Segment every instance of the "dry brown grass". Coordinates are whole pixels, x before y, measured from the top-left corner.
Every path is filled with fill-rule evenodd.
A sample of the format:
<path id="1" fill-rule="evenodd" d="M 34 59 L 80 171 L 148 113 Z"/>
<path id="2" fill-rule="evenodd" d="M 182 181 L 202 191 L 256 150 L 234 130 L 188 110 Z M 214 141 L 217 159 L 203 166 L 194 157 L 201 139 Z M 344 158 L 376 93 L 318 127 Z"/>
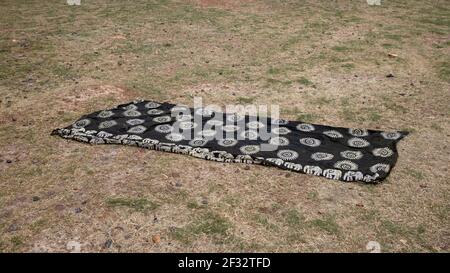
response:
<path id="1" fill-rule="evenodd" d="M 0 14 L 0 251 L 70 251 L 71 240 L 81 244 L 81 251 L 124 252 L 163 252 L 186 251 L 365 252 L 368 241 L 378 241 L 385 252 L 447 252 L 450 241 L 449 227 L 450 53 L 450 10 L 444 1 L 387 1 L 380 7 L 368 7 L 365 1 L 282 1 L 231 1 L 225 6 L 219 1 L 161 1 L 98 1 L 75 7 L 42 1 L 5 1 Z M 283 117 L 333 125 L 409 130 L 413 133 L 399 144 L 400 161 L 384 184 L 374 186 L 355 183 L 342 183 L 266 167 L 210 162 L 185 156 L 118 146 L 92 146 L 49 136 L 51 130 L 68 124 L 82 114 L 139 98 L 192 104 L 192 96 L 201 96 L 206 103 L 224 104 L 243 102 L 281 105 Z M 153 235 L 160 235 L 160 243 L 152 242 Z M 387 73 L 393 73 L 395 78 L 386 78 Z"/>

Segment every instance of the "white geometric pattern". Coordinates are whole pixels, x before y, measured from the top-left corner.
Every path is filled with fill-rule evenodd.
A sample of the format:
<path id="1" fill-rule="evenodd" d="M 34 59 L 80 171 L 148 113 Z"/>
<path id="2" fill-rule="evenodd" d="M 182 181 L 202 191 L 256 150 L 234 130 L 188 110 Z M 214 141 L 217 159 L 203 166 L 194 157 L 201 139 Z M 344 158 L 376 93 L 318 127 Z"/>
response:
<path id="1" fill-rule="evenodd" d="M 104 110 L 100 112 L 97 116 L 101 118 L 108 118 L 114 115 L 114 113 L 112 111 L 108 110 Z"/>
<path id="2" fill-rule="evenodd" d="M 169 133 L 173 131 L 173 127 L 170 125 L 166 124 L 163 124 L 155 126 L 155 131 L 162 133 Z"/>
<path id="3" fill-rule="evenodd" d="M 159 115 L 163 113 L 164 113 L 164 111 L 159 109 L 151 109 L 147 111 L 147 114 L 152 115 Z"/>
<path id="4" fill-rule="evenodd" d="M 208 141 L 206 139 L 200 138 L 196 138 L 192 140 L 189 143 L 189 145 L 193 146 L 198 147 L 204 146 Z"/>
<path id="5" fill-rule="evenodd" d="M 401 134 L 398 132 L 382 132 L 380 133 L 385 139 L 394 140 L 395 140 L 401 137 Z"/>
<path id="6" fill-rule="evenodd" d="M 352 147 L 360 148 L 369 146 L 370 144 L 367 140 L 360 138 L 355 137 L 348 140 L 348 145 Z"/>
<path id="7" fill-rule="evenodd" d="M 166 115 L 167 116 L 161 116 L 153 118 L 153 121 L 158 123 L 162 123 L 169 122 L 172 120 L 171 117 Z"/>
<path id="8" fill-rule="evenodd" d="M 313 138 L 301 138 L 300 141 L 301 144 L 312 147 L 316 147 L 320 145 L 321 143 L 321 141 L 317 139 Z"/>
<path id="9" fill-rule="evenodd" d="M 289 140 L 287 138 L 283 137 L 274 137 L 269 140 L 269 144 L 277 146 L 284 146 L 289 145 Z"/>
<path id="10" fill-rule="evenodd" d="M 233 114 L 231 115 L 227 115 L 226 120 L 232 122 L 238 122 L 244 119 L 245 117 L 241 115 Z"/>
<path id="11" fill-rule="evenodd" d="M 91 123 L 91 120 L 89 119 L 83 119 L 79 120 L 72 125 L 72 127 L 77 128 L 83 128 L 87 126 Z"/>
<path id="12" fill-rule="evenodd" d="M 115 120 L 108 120 L 106 121 L 101 122 L 98 126 L 99 129 L 105 129 L 110 128 L 118 124 L 117 123 Z"/>
<path id="13" fill-rule="evenodd" d="M 355 163 L 351 161 L 347 160 L 342 160 L 344 161 L 337 161 L 334 165 L 334 167 L 340 169 L 344 170 L 353 171 L 358 169 L 358 165 Z"/>
<path id="14" fill-rule="evenodd" d="M 183 140 L 183 135 L 176 133 L 171 133 L 165 136 L 165 138 L 169 140 L 174 142 L 178 142 L 182 140 Z"/>
<path id="15" fill-rule="evenodd" d="M 390 169 L 390 166 L 387 164 L 382 163 L 378 163 L 370 167 L 370 169 L 373 173 L 377 173 L 378 171 L 382 171 L 386 173 L 388 173 Z"/>
<path id="16" fill-rule="evenodd" d="M 281 150 L 277 152 L 277 156 L 282 159 L 288 161 L 297 159 L 299 155 L 296 151 L 290 150 Z"/>
<path id="17" fill-rule="evenodd" d="M 330 160 L 334 158 L 334 155 L 329 153 L 319 152 L 315 152 L 317 153 L 313 153 L 311 156 L 312 159 L 317 161 Z"/>
<path id="18" fill-rule="evenodd" d="M 129 117 L 137 117 L 141 115 L 141 113 L 140 112 L 133 109 L 128 109 L 130 110 L 127 110 L 124 112 L 123 113 L 124 116 Z"/>
<path id="19" fill-rule="evenodd" d="M 247 145 L 240 147 L 240 151 L 244 154 L 245 154 L 249 155 L 254 154 L 260 151 L 260 146 L 258 145 Z"/>
<path id="20" fill-rule="evenodd" d="M 130 133 L 140 134 L 144 133 L 147 129 L 147 128 L 141 125 L 140 125 L 133 127 L 128 130 L 127 132 Z"/>
<path id="21" fill-rule="evenodd" d="M 225 123 L 223 121 L 216 119 L 211 119 L 207 121 L 206 124 L 208 124 L 210 126 L 221 126 Z"/>
<path id="22" fill-rule="evenodd" d="M 219 142 L 217 142 L 220 146 L 227 147 L 235 146 L 238 142 L 236 139 L 227 138 L 225 139 L 221 139 L 217 141 Z"/>
<path id="23" fill-rule="evenodd" d="M 129 119 L 131 120 L 127 120 L 126 123 L 132 126 L 134 126 L 142 124 L 146 121 L 142 119 Z"/>
<path id="24" fill-rule="evenodd" d="M 365 129 L 354 128 L 350 128 L 349 130 L 349 134 L 350 134 L 357 137 L 363 137 L 368 135 L 368 131 Z"/>
<path id="25" fill-rule="evenodd" d="M 280 125 L 284 125 L 288 124 L 288 121 L 283 119 L 272 119 L 271 122 L 273 124 Z"/>
<path id="26" fill-rule="evenodd" d="M 154 102 L 149 102 L 145 104 L 145 107 L 148 108 L 158 108 L 161 104 Z"/>
<path id="27" fill-rule="evenodd" d="M 238 130 L 239 128 L 238 126 L 234 125 L 226 125 L 222 127 L 222 130 L 226 132 L 233 132 Z"/>
<path id="28" fill-rule="evenodd" d="M 363 157 L 363 153 L 360 151 L 354 151 L 347 150 L 345 151 L 340 152 L 340 153 L 341 156 L 347 159 L 356 160 L 361 159 Z"/>
<path id="29" fill-rule="evenodd" d="M 328 130 L 330 131 L 326 131 L 322 133 L 324 134 L 331 138 L 343 138 L 343 135 L 339 132 L 335 130 Z"/>
<path id="30" fill-rule="evenodd" d="M 258 134 L 257 131 L 252 130 L 249 130 L 241 132 L 240 137 L 244 140 L 246 139 L 251 140 L 256 140 L 258 138 Z"/>
<path id="31" fill-rule="evenodd" d="M 265 126 L 262 122 L 256 121 L 251 121 L 247 123 L 247 127 L 250 129 L 257 129 L 265 127 Z"/>
<path id="32" fill-rule="evenodd" d="M 189 121 L 184 121 L 180 122 L 176 122 L 174 125 L 174 127 L 177 127 L 177 126 L 182 130 L 189 130 L 197 127 L 198 125 L 197 123 Z"/>
<path id="33" fill-rule="evenodd" d="M 385 147 L 383 148 L 377 148 L 372 151 L 373 155 L 380 157 L 389 157 L 393 155 L 393 151 L 389 148 Z"/>
<path id="34" fill-rule="evenodd" d="M 315 127 L 314 126 L 310 124 L 302 123 L 303 124 L 299 124 L 296 126 L 297 130 L 301 131 L 306 132 L 314 131 L 315 129 Z"/>
<path id="35" fill-rule="evenodd" d="M 291 133 L 291 130 L 285 127 L 275 127 L 277 128 L 273 128 L 271 132 L 278 135 L 285 135 Z"/>

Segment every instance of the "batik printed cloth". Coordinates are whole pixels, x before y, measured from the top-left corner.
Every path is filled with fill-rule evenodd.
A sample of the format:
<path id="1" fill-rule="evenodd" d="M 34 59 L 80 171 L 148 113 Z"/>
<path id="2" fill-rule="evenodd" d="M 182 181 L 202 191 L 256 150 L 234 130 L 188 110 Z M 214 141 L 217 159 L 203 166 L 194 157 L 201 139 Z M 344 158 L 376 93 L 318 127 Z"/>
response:
<path id="1" fill-rule="evenodd" d="M 200 158 L 222 162 L 238 162 L 269 165 L 297 172 L 344 181 L 379 182 L 386 178 L 395 164 L 398 156 L 396 145 L 407 133 L 398 131 L 380 131 L 355 128 L 334 127 L 287 120 L 256 117 L 247 115 L 243 116 L 217 112 L 203 108 L 194 109 L 178 105 L 148 101 L 135 101 L 110 109 L 99 111 L 83 116 L 77 121 L 65 128 L 53 130 L 53 133 L 61 137 L 94 144 L 122 144 L 163 151 L 189 155 Z"/>

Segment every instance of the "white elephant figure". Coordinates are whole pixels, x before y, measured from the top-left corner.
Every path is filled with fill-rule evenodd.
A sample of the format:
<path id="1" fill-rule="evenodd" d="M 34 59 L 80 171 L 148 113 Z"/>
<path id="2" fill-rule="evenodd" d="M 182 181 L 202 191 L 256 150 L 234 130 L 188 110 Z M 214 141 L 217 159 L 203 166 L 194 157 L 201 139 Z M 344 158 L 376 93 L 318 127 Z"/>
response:
<path id="1" fill-rule="evenodd" d="M 104 144 L 105 142 L 102 138 L 94 137 L 89 141 L 89 143 L 94 144 Z"/>
<path id="2" fill-rule="evenodd" d="M 142 137 L 135 135 L 129 135 L 127 138 L 127 139 L 132 140 L 142 140 Z"/>
<path id="3" fill-rule="evenodd" d="M 327 177 L 326 178 L 339 180 L 340 179 L 342 175 L 342 171 L 335 169 L 327 169 L 323 171 L 323 176 Z"/>
<path id="4" fill-rule="evenodd" d="M 216 159 L 217 161 L 224 162 L 232 162 L 232 161 L 234 158 L 235 157 L 231 154 L 227 152 L 223 151 L 212 151 L 211 153 L 212 157 Z"/>
<path id="5" fill-rule="evenodd" d="M 105 139 L 105 142 L 109 144 L 121 144 L 121 141 L 113 138 L 107 138 L 109 139 Z"/>
<path id="6" fill-rule="evenodd" d="M 122 145 L 123 144 L 131 146 L 137 146 L 137 142 L 132 140 L 127 139 L 123 139 L 122 141 Z"/>
<path id="7" fill-rule="evenodd" d="M 178 153 L 187 155 L 192 149 L 192 147 L 190 146 L 182 145 L 178 145 Z"/>
<path id="8" fill-rule="evenodd" d="M 173 147 L 176 144 L 166 143 L 159 143 L 158 148 L 158 150 L 167 152 L 171 152 Z"/>
<path id="9" fill-rule="evenodd" d="M 159 142 L 160 141 L 147 138 L 144 138 L 140 143 L 139 145 L 138 143 L 138 146 L 146 148 L 151 149 L 155 148 L 155 145 L 159 143 Z"/>
<path id="10" fill-rule="evenodd" d="M 88 142 L 89 142 L 89 139 L 86 137 L 78 135 L 76 135 L 72 138 L 79 141 Z"/>
<path id="11" fill-rule="evenodd" d="M 284 165 L 286 168 L 296 171 L 300 171 L 303 168 L 301 164 L 294 163 L 290 162 L 285 162 Z"/>
<path id="12" fill-rule="evenodd" d="M 319 176 L 322 175 L 322 169 L 320 167 L 316 166 L 314 166 L 306 165 L 305 167 L 304 165 L 303 171 L 307 174 Z"/>
<path id="13" fill-rule="evenodd" d="M 150 144 L 155 145 L 159 143 L 159 141 L 157 140 L 152 139 L 148 138 L 144 138 L 142 141 L 143 144 Z"/>
<path id="14" fill-rule="evenodd" d="M 344 175 L 343 179 L 346 181 L 359 181 L 363 179 L 363 175 L 362 172 L 358 171 L 347 171 Z"/>
<path id="15" fill-rule="evenodd" d="M 85 134 L 88 135 L 93 135 L 97 133 L 97 131 L 95 130 L 89 130 L 85 131 Z"/>
<path id="16" fill-rule="evenodd" d="M 181 150 L 180 149 L 178 145 L 176 145 L 172 147 L 171 151 L 175 153 L 180 153 Z"/>
<path id="17" fill-rule="evenodd" d="M 68 129 L 63 129 L 59 130 L 60 133 L 66 135 L 71 134 L 73 129 L 72 130 Z"/>
<path id="18" fill-rule="evenodd" d="M 149 149 L 153 147 L 149 147 L 151 146 L 145 144 L 141 142 L 137 142 L 137 146 L 143 148 L 148 148 Z"/>
<path id="19" fill-rule="evenodd" d="M 264 160 L 264 158 L 262 157 L 255 157 L 257 158 L 253 158 L 253 163 L 257 164 L 261 164 Z"/>
<path id="20" fill-rule="evenodd" d="M 85 128 L 72 128 L 72 132 L 75 133 L 80 133 L 85 132 Z"/>
<path id="21" fill-rule="evenodd" d="M 280 166 L 285 162 L 282 159 L 276 158 L 267 158 L 266 161 L 278 166 Z"/>
<path id="22" fill-rule="evenodd" d="M 380 176 L 378 175 L 380 174 L 376 173 L 373 175 L 365 175 L 363 179 L 364 182 L 371 182 L 378 178 Z"/>
<path id="23" fill-rule="evenodd" d="M 127 138 L 128 136 L 128 134 L 121 134 L 123 135 L 118 135 L 114 136 L 115 139 L 122 140 Z"/>
<path id="24" fill-rule="evenodd" d="M 190 155 L 195 156 L 193 157 L 203 158 L 207 158 L 209 154 L 209 150 L 205 148 L 194 148 L 193 150 L 192 148 Z"/>
<path id="25" fill-rule="evenodd" d="M 104 131 L 100 131 L 97 133 L 97 137 L 104 138 L 108 138 L 113 136 L 113 134 L 108 133 Z"/>
<path id="26" fill-rule="evenodd" d="M 238 162 L 245 163 L 253 163 L 253 158 L 249 155 L 237 155 L 234 161 L 240 163 Z"/>

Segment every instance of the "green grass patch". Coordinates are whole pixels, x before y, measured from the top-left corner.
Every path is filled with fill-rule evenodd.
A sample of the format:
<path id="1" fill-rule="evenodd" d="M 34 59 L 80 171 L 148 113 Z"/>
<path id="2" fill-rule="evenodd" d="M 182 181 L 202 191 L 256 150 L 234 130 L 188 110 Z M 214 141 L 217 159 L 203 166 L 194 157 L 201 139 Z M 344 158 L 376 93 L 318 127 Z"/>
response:
<path id="1" fill-rule="evenodd" d="M 380 120 L 382 116 L 375 110 L 369 110 L 368 113 L 368 119 L 373 122 L 376 122 Z"/>
<path id="2" fill-rule="evenodd" d="M 330 104 L 334 102 L 334 100 L 326 97 L 324 96 L 320 97 L 319 97 L 313 100 L 315 104 L 322 105 L 320 106 L 325 106 Z"/>
<path id="3" fill-rule="evenodd" d="M 276 68 L 272 67 L 268 69 L 267 73 L 272 75 L 277 74 L 278 74 L 282 71 L 278 68 Z"/>
<path id="4" fill-rule="evenodd" d="M 438 69 L 439 77 L 444 80 L 450 82 L 450 61 L 446 61 L 441 63 L 440 64 Z"/>
<path id="5" fill-rule="evenodd" d="M 338 235 L 340 232 L 340 228 L 338 224 L 336 222 L 333 216 L 327 216 L 321 219 L 317 219 L 313 220 L 310 222 L 311 226 L 318 228 L 330 234 Z"/>
<path id="6" fill-rule="evenodd" d="M 341 67 L 346 69 L 350 70 L 355 68 L 355 65 L 352 63 L 345 63 L 341 65 Z"/>
<path id="7" fill-rule="evenodd" d="M 155 210 L 159 205 L 151 201 L 144 198 L 109 198 L 106 200 L 106 204 L 111 207 L 126 207 L 132 209 L 136 211 L 143 212 Z"/>
<path id="8" fill-rule="evenodd" d="M 279 229 L 279 227 L 278 226 L 274 224 L 269 221 L 268 216 L 259 214 L 255 214 L 257 215 L 254 215 L 253 219 L 256 223 L 261 225 L 268 230 L 273 231 L 278 231 Z"/>
<path id="9" fill-rule="evenodd" d="M 402 36 L 397 34 L 393 34 L 388 33 L 384 34 L 384 38 L 391 40 L 397 41 L 401 41 L 402 40 Z"/>
<path id="10" fill-rule="evenodd" d="M 409 175 L 417 180 L 423 180 L 425 176 L 424 175 L 420 170 L 409 169 L 409 167 L 406 172 Z"/>
<path id="11" fill-rule="evenodd" d="M 232 224 L 228 220 L 216 213 L 212 212 L 207 212 L 200 215 L 200 216 L 184 227 L 179 228 L 175 228 L 171 230 L 170 235 L 172 238 L 185 244 L 191 243 L 197 236 L 202 235 L 207 235 L 212 237 L 216 240 L 222 240 L 223 238 L 228 236 L 228 230 L 232 228 Z"/>
<path id="12" fill-rule="evenodd" d="M 408 109 L 402 105 L 399 104 L 393 101 L 391 97 L 384 95 L 382 98 L 384 107 L 396 113 L 402 114 L 406 114 L 408 111 Z"/>
<path id="13" fill-rule="evenodd" d="M 39 232 L 45 228 L 48 224 L 48 221 L 45 219 L 39 219 L 30 225 L 30 229 L 34 232 Z"/>
<path id="14" fill-rule="evenodd" d="M 231 224 L 226 219 L 222 217 L 218 214 L 211 212 L 209 212 L 204 215 L 201 218 L 194 226 L 192 229 L 195 234 L 201 234 L 201 233 L 209 235 L 226 235 L 227 230 L 231 227 Z"/>
<path id="15" fill-rule="evenodd" d="M 253 97 L 238 97 L 237 100 L 239 104 L 250 104 L 254 102 L 255 98 Z"/>
<path id="16" fill-rule="evenodd" d="M 22 237 L 18 236 L 14 236 L 11 238 L 11 242 L 14 248 L 17 248 L 23 245 L 24 243 Z"/>
<path id="17" fill-rule="evenodd" d="M 384 43 L 383 42 L 382 47 L 386 49 L 392 49 L 397 48 L 399 47 L 395 45 L 390 43 Z"/>
<path id="18" fill-rule="evenodd" d="M 195 201 L 191 201 L 187 203 L 187 208 L 192 209 L 200 209 L 205 208 L 205 206 L 197 204 L 199 203 Z"/>
<path id="19" fill-rule="evenodd" d="M 317 118 L 317 116 L 313 114 L 309 113 L 301 113 L 296 116 L 296 120 L 299 121 L 309 123 L 314 122 Z"/>
<path id="20" fill-rule="evenodd" d="M 228 195 L 224 197 L 223 200 L 225 203 L 234 208 L 235 207 L 239 206 L 239 205 L 241 202 L 241 198 L 239 196 L 235 195 Z"/>
<path id="21" fill-rule="evenodd" d="M 304 218 L 298 211 L 294 209 L 291 209 L 283 213 L 283 215 L 285 219 L 285 221 L 290 227 L 297 228 L 304 224 Z"/>
<path id="22" fill-rule="evenodd" d="M 436 17 L 428 16 L 421 19 L 420 18 L 420 22 L 427 24 L 431 24 L 437 26 L 450 28 L 450 18 L 447 13 L 447 16 L 445 17 Z"/>
<path id="23" fill-rule="evenodd" d="M 350 51 L 350 48 L 345 46 L 333 46 L 331 49 L 338 52 L 345 52 Z"/>
<path id="24" fill-rule="evenodd" d="M 383 220 L 385 221 L 382 221 L 381 227 L 386 230 L 390 233 L 392 234 L 396 234 L 401 233 L 402 227 L 399 225 L 393 222 L 388 220 Z"/>
<path id="25" fill-rule="evenodd" d="M 308 79 L 304 77 L 299 78 L 301 79 L 296 80 L 296 82 L 302 85 L 309 86 L 313 84 L 313 82 Z"/>
<path id="26" fill-rule="evenodd" d="M 353 122 L 358 121 L 360 120 L 360 116 L 358 116 L 356 112 L 351 110 L 351 108 L 349 107 L 343 107 L 341 111 L 340 112 L 341 117 L 345 120 L 347 121 L 351 121 Z"/>

